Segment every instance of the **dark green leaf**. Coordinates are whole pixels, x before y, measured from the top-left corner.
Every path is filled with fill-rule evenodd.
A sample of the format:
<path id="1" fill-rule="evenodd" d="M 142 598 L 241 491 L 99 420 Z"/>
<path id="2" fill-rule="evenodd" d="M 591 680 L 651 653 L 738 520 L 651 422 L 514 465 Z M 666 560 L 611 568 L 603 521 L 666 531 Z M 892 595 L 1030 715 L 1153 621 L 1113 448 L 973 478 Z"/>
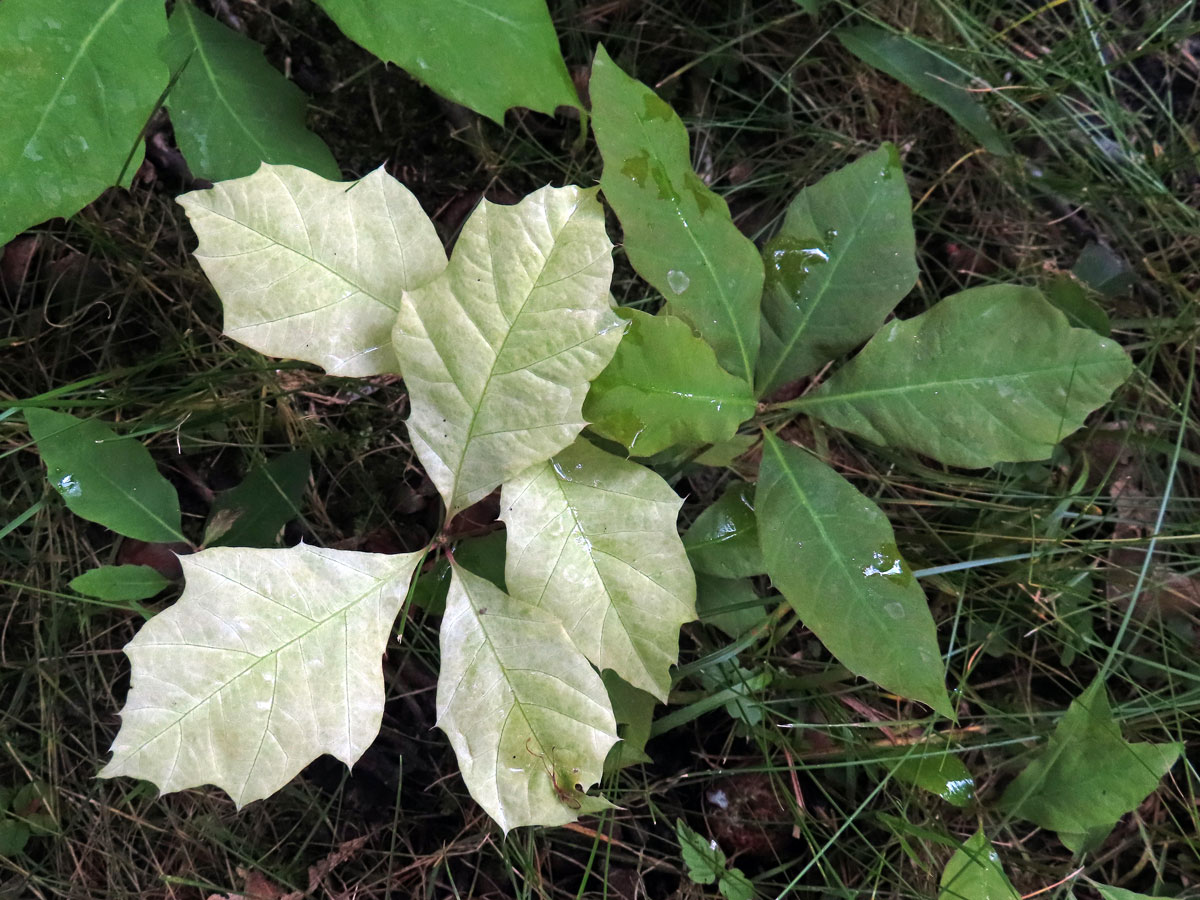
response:
<path id="1" fill-rule="evenodd" d="M 1068 275 L 1059 275 L 1045 285 L 1045 294 L 1050 303 L 1063 312 L 1072 326 L 1088 328 L 1107 338 L 1111 333 L 1109 318 L 1103 308 L 1089 297 L 1082 283 Z"/>
<path id="2" fill-rule="evenodd" d="M 253 469 L 239 485 L 219 495 L 213 503 L 205 533 L 205 546 L 277 547 L 284 526 L 300 514 L 300 501 L 308 481 L 310 469 L 310 454 L 308 450 L 296 450 L 277 457 Z"/>
<path id="3" fill-rule="evenodd" d="M 316 0 L 347 36 L 386 62 L 394 62 L 433 90 L 502 124 L 506 110 L 517 105 L 552 115 L 558 106 L 581 106 L 561 55 L 555 31 L 544 0 L 406 0 L 402 3 L 380 3 L 375 0 Z"/>
<path id="4" fill-rule="evenodd" d="M 464 538 L 453 546 L 454 560 L 464 569 L 490 582 L 502 591 L 507 591 L 504 576 L 506 556 L 506 532 L 498 530 L 479 537 Z M 444 556 L 427 572 L 423 573 L 416 579 L 411 602 L 430 613 L 440 616 L 444 611 L 451 573 L 449 561 Z"/>
<path id="5" fill-rule="evenodd" d="M 28 841 L 30 834 L 28 826 L 23 822 L 10 818 L 0 818 L 0 857 L 13 857 L 22 852 Z"/>
<path id="6" fill-rule="evenodd" d="M 1013 285 L 995 285 L 968 290 L 944 299 L 922 315 L 886 324 L 859 354 L 801 404 L 807 413 L 880 444 L 906 447 L 951 465 L 978 468 L 1002 462 L 1047 459 L 1059 441 L 1082 426 L 1086 416 L 1104 403 L 1131 372 L 1131 363 L 1119 345 L 1086 329 L 1072 329 L 1063 314 L 1048 303 L 1037 290 Z"/>
<path id="7" fill-rule="evenodd" d="M 177 2 L 169 21 L 169 35 L 160 52 L 173 73 L 179 73 L 167 99 L 176 139 L 193 174 L 216 182 L 253 174 L 262 162 L 297 165 L 335 181 L 342 176 L 330 150 L 320 138 L 305 128 L 307 96 L 267 62 L 259 45 L 198 11 L 191 2 Z"/>
<path id="8" fill-rule="evenodd" d="M 735 639 L 763 622 L 766 617 L 763 598 L 758 597 L 749 578 L 729 579 L 697 574 L 697 612 L 701 622 L 718 628 L 729 636 Z"/>
<path id="9" fill-rule="evenodd" d="M 1059 833 L 1060 840 L 1076 854 L 1098 847 L 1121 816 L 1137 807 L 1156 787 L 1184 749 L 1181 743 L 1160 744 L 1126 742 L 1113 718 L 1103 684 L 1098 678 L 1068 708 L 1045 748 L 1005 790 L 1001 803 L 1010 813 Z"/>
<path id="10" fill-rule="evenodd" d="M 168 81 L 168 72 L 155 51 L 167 29 L 163 3 L 153 0 L 4 0 L 0 7 L 0 157 L 0 247 L 26 228 L 57 216 L 69 217 L 119 180 L 127 184 L 142 161 L 143 149 L 140 133 Z"/>
<path id="11" fill-rule="evenodd" d="M 1128 264 L 1110 248 L 1091 240 L 1084 248 L 1072 269 L 1074 275 L 1094 290 L 1107 297 L 1115 297 L 1128 291 L 1136 279 Z"/>
<path id="12" fill-rule="evenodd" d="M 148 599 L 157 595 L 170 585 L 170 581 L 153 568 L 142 565 L 122 565 L 118 566 L 102 566 L 84 573 L 69 581 L 69 588 L 83 595 L 113 602 L 124 602 Z"/>
<path id="13" fill-rule="evenodd" d="M 763 574 L 766 570 L 760 548 L 757 520 L 755 516 L 755 486 L 736 481 L 727 487 L 721 497 L 698 516 L 684 536 L 684 544 L 694 568 L 698 572 L 722 578 L 739 578 Z"/>
<path id="14" fill-rule="evenodd" d="M 870 24 L 835 30 L 835 34 L 844 47 L 864 62 L 902 82 L 920 96 L 945 110 L 988 151 L 998 155 L 1008 155 L 1011 151 L 1006 138 L 997 130 L 987 112 L 974 94 L 968 91 L 971 80 L 960 68 L 907 36 L 892 34 Z"/>
<path id="15" fill-rule="evenodd" d="M 998 856 L 981 829 L 967 840 L 948 862 L 941 879 L 938 900 L 1019 900 L 1019 895 L 1005 874 Z"/>
<path id="16" fill-rule="evenodd" d="M 890 690 L 925 703 L 946 716 L 952 715 L 933 619 L 922 591 L 898 553 L 891 525 L 878 507 L 841 476 L 809 454 L 767 434 L 756 499 L 758 525 L 764 561 L 771 580 L 824 645 L 847 669 Z"/>
<path id="17" fill-rule="evenodd" d="M 31 434 L 47 467 L 48 479 L 74 513 L 125 536 L 148 542 L 171 542 L 185 540 L 181 532 L 178 499 L 174 487 L 159 474 L 148 451 L 137 440 L 121 437 L 96 420 L 83 420 L 64 413 L 43 409 L 29 408 L 24 411 Z"/>
<path id="18" fill-rule="evenodd" d="M 716 443 L 731 439 L 740 424 L 754 414 L 755 404 L 749 384 L 718 367 L 712 348 L 694 335 L 686 323 L 670 316 L 652 316 L 636 310 L 621 310 L 621 315 L 630 319 L 630 324 L 609 366 L 593 381 L 584 406 L 584 415 L 597 433 L 623 444 L 633 456 L 651 456 L 671 446 Z"/>
<path id="19" fill-rule="evenodd" d="M 693 462 L 707 466 L 722 467 L 731 466 L 736 459 L 748 451 L 757 442 L 757 436 L 753 434 L 736 434 L 728 440 L 714 445 L 695 457 Z"/>
<path id="20" fill-rule="evenodd" d="M 751 379 L 759 345 L 759 311 L 764 270 L 756 248 L 733 224 L 725 201 L 700 181 L 691 166 L 687 131 L 674 111 L 646 86 L 626 75 L 600 46 L 597 51 L 590 83 L 594 133 L 604 161 L 601 187 L 622 224 L 626 254 L 636 270 L 667 299 L 671 312 L 687 321 L 715 350 L 718 363 L 734 376 Z"/>
<path id="21" fill-rule="evenodd" d="M 764 249 L 766 276 L 763 298 L 762 344 L 756 378 L 758 395 L 767 395 L 785 383 L 815 372 L 821 365 L 849 351 L 870 337 L 916 282 L 917 274 L 911 200 L 895 146 L 888 144 L 802 190 L 790 206 L 780 232 Z"/>
<path id="22" fill-rule="evenodd" d="M 612 748 L 605 764 L 605 773 L 609 774 L 625 767 L 653 761 L 645 752 L 645 745 L 650 736 L 654 709 L 658 701 L 653 695 L 630 685 L 609 668 L 602 671 L 602 679 L 608 694 L 618 726 L 618 733 L 622 740 Z"/>

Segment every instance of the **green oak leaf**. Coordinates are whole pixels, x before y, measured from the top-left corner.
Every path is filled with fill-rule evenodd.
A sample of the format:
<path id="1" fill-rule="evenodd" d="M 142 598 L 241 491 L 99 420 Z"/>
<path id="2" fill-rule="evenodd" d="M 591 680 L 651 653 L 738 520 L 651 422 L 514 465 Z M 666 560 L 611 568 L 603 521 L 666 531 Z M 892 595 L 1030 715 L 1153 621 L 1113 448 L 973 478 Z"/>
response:
<path id="1" fill-rule="evenodd" d="M 1060 840 L 1075 853 L 1097 848 L 1121 816 L 1135 809 L 1155 788 L 1183 751 L 1182 743 L 1155 744 L 1125 741 L 1111 713 L 1104 685 L 1098 677 L 1067 709 L 1043 751 L 1009 784 L 1000 802 L 1012 814 L 1059 833 Z"/>
<path id="2" fill-rule="evenodd" d="M 213 502 L 205 532 L 205 546 L 273 547 L 277 546 L 284 527 L 299 515 L 300 500 L 309 479 L 311 454 L 306 449 L 286 453 L 252 469 L 241 483 L 218 496 Z"/>
<path id="3" fill-rule="evenodd" d="M 317 756 L 327 752 L 351 767 L 371 743 L 380 729 L 385 693 L 380 660 L 421 553 L 389 555 L 321 549 L 301 544 L 288 550 L 212 548 L 181 558 L 186 585 L 179 602 L 150 620 L 124 649 L 132 664 L 131 686 L 110 763 L 100 772 L 101 777 L 130 776 L 150 780 L 165 793 L 211 783 L 225 790 L 239 807 L 276 792 Z"/>
<path id="4" fill-rule="evenodd" d="M 384 61 L 395 63 L 435 91 L 502 124 L 507 109 L 518 105 L 551 115 L 559 105 L 580 108 L 578 96 L 561 55 L 555 30 L 544 0 L 406 0 L 402 3 L 379 3 L 372 0 L 316 0 L 347 36 Z"/>
<path id="5" fill-rule="evenodd" d="M 684 545 L 696 572 L 727 579 L 757 576 L 766 571 L 760 546 L 758 522 L 755 512 L 755 486 L 742 482 L 731 482 L 718 500 L 703 510 L 684 535 Z"/>
<path id="6" fill-rule="evenodd" d="M 731 374 L 749 380 L 753 375 L 760 339 L 759 310 L 764 274 L 757 248 L 733 224 L 725 201 L 702 182 L 691 167 L 687 130 L 672 109 L 646 86 L 626 75 L 600 46 L 597 51 L 590 83 L 594 132 L 604 163 L 600 186 L 623 226 L 625 251 L 635 270 L 666 297 L 670 311 L 688 322 L 715 350 L 718 363 Z"/>
<path id="7" fill-rule="evenodd" d="M 485 580 L 454 565 L 440 634 L 441 666 L 437 691 L 437 724 L 448 736 L 471 796 L 506 832 L 521 825 L 561 825 L 611 806 L 606 800 L 583 793 L 599 780 L 607 752 L 618 740 L 613 712 L 603 683 L 553 614 L 509 596 Z"/>
<path id="8" fill-rule="evenodd" d="M 261 46 L 198 11 L 191 2 L 178 2 L 169 18 L 169 35 L 159 51 L 177 77 L 166 100 L 176 139 L 193 173 L 215 182 L 253 174 L 262 162 L 293 164 L 334 180 L 341 174 L 332 153 L 323 141 L 305 127 L 307 96 L 266 61 Z"/>
<path id="9" fill-rule="evenodd" d="M 390 337 L 401 303 L 402 292 L 425 283 L 446 268 L 446 256 L 432 224 L 411 192 L 380 168 L 354 183 L 335 182 L 298 167 L 264 164 L 253 175 L 216 184 L 212 189 L 192 192 L 178 198 L 200 240 L 195 255 L 223 302 L 225 334 L 262 353 L 316 363 L 332 375 L 357 376 L 400 372 Z"/>
<path id="10" fill-rule="evenodd" d="M 611 455 L 582 440 L 540 465 L 534 466 L 504 484 L 501 497 L 501 517 L 508 531 L 505 580 L 512 597 L 551 612 L 562 621 L 572 640 L 598 669 L 612 669 L 628 683 L 665 701 L 670 685 L 669 667 L 677 661 L 680 624 L 695 619 L 695 579 L 675 524 L 683 499 L 654 471 Z"/>
<path id="11" fill-rule="evenodd" d="M 961 846 L 948 862 L 941 877 L 938 900 L 1019 900 L 1019 894 L 1008 879 L 997 854 L 983 832 L 979 830 Z"/>
<path id="12" fill-rule="evenodd" d="M 503 482 L 569 446 L 586 423 L 580 410 L 590 382 L 607 365 L 620 341 L 624 324 L 610 308 L 608 291 L 612 273 L 611 246 L 595 191 L 572 187 L 540 189 L 512 207 L 483 201 L 464 225 L 447 270 L 420 289 L 407 292 L 393 335 L 413 409 L 407 424 L 416 453 L 445 501 L 448 519 L 487 495 Z"/>
<path id="13" fill-rule="evenodd" d="M 148 542 L 174 542 L 186 540 L 181 531 L 180 509 L 175 489 L 158 471 L 150 454 L 142 444 L 133 438 L 122 437 L 100 422 L 46 409 L 26 408 L 24 412 L 31 434 L 47 467 L 47 477 L 73 513 L 125 536 Z"/>
<path id="14" fill-rule="evenodd" d="M 171 582 L 155 569 L 142 565 L 119 565 L 115 566 L 101 566 L 83 573 L 70 581 L 68 586 L 79 594 L 111 602 L 127 602 L 152 598 L 169 586 Z"/>
<path id="15" fill-rule="evenodd" d="M 780 232 L 763 250 L 766 273 L 762 310 L 762 345 L 757 368 L 757 394 L 768 395 L 784 384 L 811 373 L 867 340 L 915 284 L 918 276 L 911 199 L 895 146 L 887 144 L 802 190 L 789 207 Z"/>
<path id="16" fill-rule="evenodd" d="M 654 316 L 635 310 L 620 311 L 631 323 L 611 362 L 595 380 L 582 409 L 594 432 L 624 445 L 633 456 L 651 456 L 674 445 L 717 444 L 733 437 L 739 425 L 754 414 L 755 404 L 749 384 L 718 367 L 712 348 L 693 334 L 687 323 L 670 316 Z"/>
<path id="17" fill-rule="evenodd" d="M 614 746 L 607 757 L 604 771 L 606 776 L 629 766 L 652 762 L 651 758 L 645 753 L 645 746 L 650 737 L 654 711 L 657 701 L 654 696 L 630 685 L 609 669 L 601 673 L 618 726 L 620 742 Z"/>
<path id="18" fill-rule="evenodd" d="M 120 182 L 127 184 L 143 159 L 141 133 L 168 81 L 168 68 L 159 60 L 155 47 L 168 31 L 163 4 L 157 0 L 5 0 L 0 5 L 0 154 L 0 247 L 27 228 L 54 217 L 71 217 L 107 188 Z"/>
<path id="19" fill-rule="evenodd" d="M 1035 289 L 1010 284 L 974 288 L 944 299 L 919 316 L 886 324 L 858 355 L 800 404 L 809 414 L 880 444 L 906 447 L 950 465 L 978 468 L 1004 461 L 1045 460 L 1059 441 L 1082 426 L 1086 416 L 1105 402 L 1131 371 L 1131 362 L 1119 345 L 1086 329 L 1076 328 Z"/>
<path id="20" fill-rule="evenodd" d="M 934 623 L 924 594 L 897 550 L 891 525 L 879 507 L 829 467 L 807 453 L 767 433 L 756 496 L 756 511 L 763 558 L 772 582 L 831 653 L 851 671 L 901 695 L 921 701 L 946 716 L 952 715 Z"/>
<path id="21" fill-rule="evenodd" d="M 834 34 L 846 49 L 871 66 L 902 82 L 918 95 L 945 110 L 990 153 L 1002 156 L 1012 153 L 1008 141 L 996 127 L 984 106 L 979 101 L 978 94 L 970 91 L 971 78 L 957 66 L 906 35 L 892 34 L 871 24 L 835 29 Z"/>

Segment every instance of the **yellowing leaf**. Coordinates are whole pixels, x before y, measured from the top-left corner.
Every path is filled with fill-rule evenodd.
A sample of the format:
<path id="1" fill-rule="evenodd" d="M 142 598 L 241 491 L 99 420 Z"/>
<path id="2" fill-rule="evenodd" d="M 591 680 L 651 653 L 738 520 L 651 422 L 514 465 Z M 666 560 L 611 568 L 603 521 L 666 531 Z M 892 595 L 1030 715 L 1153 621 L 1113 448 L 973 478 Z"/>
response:
<path id="1" fill-rule="evenodd" d="M 450 517 L 490 493 L 504 481 L 568 446 L 585 425 L 581 408 L 590 381 L 608 364 L 620 340 L 624 324 L 609 307 L 608 292 L 612 271 L 611 249 L 596 192 L 572 187 L 540 189 L 512 207 L 482 202 L 465 224 L 446 271 L 422 288 L 406 293 L 394 335 L 412 405 L 408 428 L 416 452 L 444 500 Z"/>
<path id="2" fill-rule="evenodd" d="M 150 780 L 165 793 L 210 783 L 227 791 L 239 806 L 275 793 L 318 755 L 329 752 L 350 767 L 375 738 L 381 724 L 384 690 L 380 659 L 421 554 L 386 555 L 330 550 L 301 545 L 287 550 L 215 548 L 180 558 L 187 585 L 178 603 L 151 619 L 124 649 L 132 664 L 131 686 L 110 763 L 100 772 L 101 777 L 130 776 Z"/>
<path id="3" fill-rule="evenodd" d="M 457 756 L 462 775 L 474 799 L 506 831 L 521 825 L 562 825 L 611 805 L 582 792 L 599 780 L 607 752 L 618 739 L 615 719 L 604 685 L 554 615 L 505 594 L 489 582 L 454 565 L 441 632 L 441 666 L 437 694 L 438 726 L 446 733 Z"/>
<path id="4" fill-rule="evenodd" d="M 192 192 L 179 198 L 201 242 L 194 254 L 221 297 L 225 312 L 224 329 L 228 335 L 262 353 L 316 363 L 332 375 L 361 376 L 400 371 L 390 339 L 404 290 L 423 284 L 445 268 L 446 257 L 432 224 L 410 192 L 380 168 L 354 183 L 333 182 L 298 167 L 264 164 L 254 175 L 216 184 L 212 189 Z"/>
<path id="5" fill-rule="evenodd" d="M 613 670 L 627 682 L 665 701 L 670 683 L 669 668 L 677 659 L 679 625 L 695 618 L 695 579 L 675 523 L 683 499 L 655 472 L 597 449 L 582 439 L 541 465 L 535 466 L 505 484 L 501 499 L 501 516 L 508 529 L 505 581 L 513 597 L 554 613 L 564 624 L 573 641 L 597 668 Z"/>

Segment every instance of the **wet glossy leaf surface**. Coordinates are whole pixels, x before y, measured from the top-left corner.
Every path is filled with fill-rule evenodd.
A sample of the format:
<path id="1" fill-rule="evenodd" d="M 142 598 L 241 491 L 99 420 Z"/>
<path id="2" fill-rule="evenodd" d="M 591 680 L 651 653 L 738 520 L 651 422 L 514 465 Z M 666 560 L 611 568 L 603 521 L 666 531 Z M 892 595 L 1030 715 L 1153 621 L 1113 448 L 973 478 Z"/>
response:
<path id="1" fill-rule="evenodd" d="M 682 500 L 661 477 L 651 470 L 598 449 L 582 439 L 541 466 L 535 466 L 503 485 L 500 514 L 508 529 L 505 579 L 512 597 L 551 612 L 561 620 L 572 640 L 598 669 L 611 669 L 632 685 L 665 700 L 670 683 L 669 667 L 677 660 L 679 625 L 695 618 L 695 580 L 675 524 Z"/>
<path id="2" fill-rule="evenodd" d="M 1019 895 L 1006 875 L 998 855 L 981 829 L 967 840 L 948 862 L 941 878 L 938 900 L 1019 900 Z"/>
<path id="3" fill-rule="evenodd" d="M 472 797 L 506 831 L 521 825 L 560 825 L 610 806 L 605 800 L 582 793 L 600 779 L 606 754 L 619 737 L 605 686 L 554 615 L 506 595 L 489 582 L 454 566 L 441 631 L 441 666 L 437 695 L 438 726 L 447 734 Z"/>
<path id="4" fill-rule="evenodd" d="M 3 0 L 0 11 L 0 159 L 0 247 L 23 230 L 56 216 L 71 217 L 110 185 L 129 182 L 144 156 L 141 133 L 168 81 L 168 68 L 158 59 L 157 44 L 168 32 L 163 4 L 154 0 Z"/>
<path id="5" fill-rule="evenodd" d="M 975 780 L 960 758 L 948 752 L 939 753 L 934 746 L 896 754 L 894 759 L 886 760 L 885 764 L 890 770 L 893 778 L 917 786 L 934 794 L 953 806 L 965 807 L 975 798 Z"/>
<path id="6" fill-rule="evenodd" d="M 765 396 L 784 384 L 808 374 L 867 340 L 917 281 L 917 268 L 910 195 L 895 146 L 888 144 L 803 189 L 790 206 L 779 233 L 763 250 L 766 279 L 764 287 L 762 341 L 756 383 L 757 394 Z"/>
<path id="7" fill-rule="evenodd" d="M 309 479 L 311 454 L 306 450 L 297 450 L 282 455 L 252 469 L 243 481 L 235 487 L 219 495 L 213 503 L 205 533 L 205 545 L 210 546 L 272 547 L 278 545 L 283 528 L 300 514 L 300 501 Z"/>
<path id="8" fill-rule="evenodd" d="M 733 436 L 740 424 L 754 414 L 755 405 L 749 384 L 718 367 L 712 348 L 693 334 L 687 323 L 670 316 L 652 316 L 636 310 L 621 310 L 631 323 L 611 362 L 593 382 L 583 408 L 593 430 L 624 445 L 634 456 L 651 456 L 670 447 L 723 442 Z"/>
<path id="9" fill-rule="evenodd" d="M 169 36 L 162 46 L 162 57 L 177 78 L 166 101 L 176 139 L 193 174 L 216 182 L 253 174 L 262 162 L 297 165 L 330 179 L 341 178 L 338 167 L 326 143 L 304 127 L 308 100 L 302 91 L 266 62 L 261 46 L 197 10 L 190 2 L 177 2 L 169 21 Z"/>
<path id="10" fill-rule="evenodd" d="M 483 498 L 503 482 L 569 446 L 586 424 L 581 409 L 589 384 L 610 361 L 626 325 L 609 307 L 608 292 L 612 271 L 611 248 L 596 192 L 569 187 L 540 189 L 512 207 L 483 201 L 464 225 L 448 269 L 422 289 L 407 293 L 393 336 L 413 408 L 407 426 L 418 456 L 445 501 L 449 517 Z"/>
<path id="11" fill-rule="evenodd" d="M 718 363 L 731 374 L 748 380 L 753 374 L 759 346 L 759 308 L 764 271 L 757 249 L 732 223 L 725 201 L 706 187 L 691 167 L 688 134 L 675 112 L 646 86 L 626 75 L 600 46 L 597 52 L 590 83 L 594 133 L 604 161 L 601 187 L 622 224 L 625 251 L 636 271 L 666 297 L 670 311 L 688 322 L 715 350 Z"/>
<path id="12" fill-rule="evenodd" d="M 772 582 L 826 647 L 846 668 L 896 693 L 923 702 L 946 716 L 951 714 L 934 622 L 923 592 L 897 551 L 891 526 L 881 509 L 841 476 L 809 454 L 767 434 L 756 498 L 756 512 L 764 561 Z"/>
<path id="13" fill-rule="evenodd" d="M 377 3 L 370 0 L 317 0 L 349 38 L 385 61 L 393 62 L 440 94 L 502 124 L 507 108 L 521 106 L 552 115 L 558 106 L 579 106 L 578 97 L 561 55 L 555 30 L 544 0 L 407 0 L 403 3 Z"/>
<path id="14" fill-rule="evenodd" d="M 330 181 L 298 167 L 264 165 L 251 176 L 219 183 L 209 190 L 194 191 L 178 198 L 201 242 L 194 254 L 223 302 L 225 334 L 265 354 L 314 362 L 332 375 L 355 376 L 400 372 L 390 337 L 404 290 L 425 283 L 445 268 L 446 256 L 435 230 L 414 196 L 381 168 L 353 183 Z"/>
<path id="15" fill-rule="evenodd" d="M 1137 807 L 1155 788 L 1183 751 L 1182 743 L 1157 744 L 1126 741 L 1111 713 L 1104 685 L 1097 679 L 1070 705 L 1046 745 L 1007 788 L 1000 802 L 1011 814 L 1057 832 L 1061 841 L 1076 854 L 1097 848 L 1121 816 Z"/>
<path id="16" fill-rule="evenodd" d="M 83 595 L 107 601 L 120 602 L 142 600 L 152 598 L 168 587 L 171 582 L 156 570 L 148 566 L 134 565 L 103 566 L 87 571 L 71 580 L 68 585 L 73 590 Z"/>
<path id="17" fill-rule="evenodd" d="M 834 34 L 847 49 L 866 63 L 902 82 L 920 96 L 945 110 L 990 153 L 1007 156 L 1011 151 L 1006 138 L 997 130 L 985 108 L 968 88 L 972 86 L 971 75 L 909 37 L 890 33 L 870 24 L 835 30 Z"/>
<path id="18" fill-rule="evenodd" d="M 918 317 L 886 324 L 858 355 L 823 384 L 804 407 L 807 413 L 880 444 L 909 448 L 953 466 L 982 467 L 1001 462 L 1048 459 L 1055 445 L 1082 425 L 1086 416 L 1107 401 L 1132 370 L 1130 360 L 1119 345 L 1088 330 L 1071 328 L 1065 317 L 1035 290 L 1008 284 L 971 289 L 946 298 Z"/>
<path id="19" fill-rule="evenodd" d="M 697 572 L 728 579 L 760 575 L 766 571 L 759 540 L 758 521 L 755 514 L 755 489 L 753 485 L 735 481 L 728 485 L 720 498 L 701 513 L 688 529 L 684 537 L 684 543 L 693 566 Z"/>
<path id="20" fill-rule="evenodd" d="M 165 793 L 210 783 L 223 788 L 240 806 L 278 791 L 314 758 L 325 752 L 352 766 L 375 738 L 380 726 L 385 697 L 381 657 L 420 554 L 385 555 L 321 549 L 302 544 L 287 550 L 214 548 L 181 558 L 187 585 L 178 603 L 151 619 L 124 649 L 132 665 L 131 684 L 111 762 L 100 772 L 101 777 L 130 776 L 150 780 Z"/>
<path id="21" fill-rule="evenodd" d="M 29 408 L 24 411 L 31 435 L 46 466 L 48 479 L 73 513 L 125 536 L 148 542 L 169 542 L 186 540 L 181 532 L 179 503 L 175 489 L 158 471 L 150 454 L 136 439 L 120 437 L 102 423 L 50 410 Z"/>

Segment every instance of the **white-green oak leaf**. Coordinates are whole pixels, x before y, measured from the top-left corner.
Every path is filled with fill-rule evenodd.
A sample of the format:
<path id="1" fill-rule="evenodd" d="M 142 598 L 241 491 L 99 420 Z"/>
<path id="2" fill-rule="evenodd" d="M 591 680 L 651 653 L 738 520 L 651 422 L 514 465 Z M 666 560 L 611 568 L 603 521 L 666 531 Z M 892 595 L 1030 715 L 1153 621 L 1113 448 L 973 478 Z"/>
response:
<path id="1" fill-rule="evenodd" d="M 604 758 L 618 739 L 614 714 L 604 684 L 553 614 L 511 597 L 487 581 L 454 564 L 440 633 L 441 667 L 437 692 L 437 724 L 449 738 L 471 796 L 506 832 L 521 825 L 562 825 L 611 805 L 584 792 L 601 778 Z"/>
<path id="2" fill-rule="evenodd" d="M 482 202 L 465 224 L 446 270 L 422 288 L 407 292 L 393 335 L 413 409 L 407 425 L 417 455 L 445 501 L 449 518 L 486 496 L 500 484 L 570 445 L 586 423 L 580 410 L 590 382 L 611 360 L 626 324 L 610 308 L 611 248 L 595 189 L 543 187 L 511 207 Z"/>
<path id="3" fill-rule="evenodd" d="M 507 527 L 505 582 L 512 596 L 554 613 L 563 623 L 572 639 L 597 668 L 613 670 L 630 684 L 665 701 L 670 686 L 669 667 L 677 661 L 679 625 L 695 618 L 696 580 L 676 526 L 682 500 L 660 476 L 645 467 L 617 457 L 582 440 L 506 483 L 501 494 L 501 516 Z"/>
<path id="4" fill-rule="evenodd" d="M 404 291 L 423 284 L 445 269 L 447 258 L 431 221 L 410 191 L 380 168 L 354 183 L 331 181 L 297 166 L 263 164 L 253 175 L 217 183 L 212 189 L 191 192 L 179 198 L 200 240 L 195 255 L 220 297 L 224 308 L 224 331 L 232 338 L 264 354 L 316 363 L 333 375 L 358 377 L 400 371 L 390 337 Z"/>
<path id="5" fill-rule="evenodd" d="M 131 686 L 110 763 L 99 773 L 103 777 L 130 776 L 151 781 L 164 793 L 212 783 L 226 791 L 239 807 L 278 791 L 316 757 L 327 752 L 351 767 L 377 736 L 385 697 L 381 658 L 421 553 L 390 555 L 322 549 L 302 544 L 289 549 L 212 548 L 180 558 L 187 585 L 178 603 L 151 619 L 124 649 L 132 665 Z"/>

